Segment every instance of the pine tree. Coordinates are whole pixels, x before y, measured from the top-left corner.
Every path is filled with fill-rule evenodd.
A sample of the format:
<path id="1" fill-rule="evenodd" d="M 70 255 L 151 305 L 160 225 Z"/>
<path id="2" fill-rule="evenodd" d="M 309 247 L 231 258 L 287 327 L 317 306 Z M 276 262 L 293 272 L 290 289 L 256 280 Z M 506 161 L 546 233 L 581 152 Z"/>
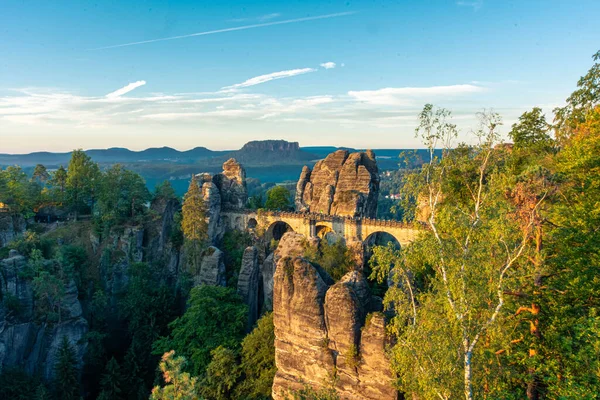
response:
<path id="1" fill-rule="evenodd" d="M 171 351 L 164 354 L 159 365 L 160 369 L 163 373 L 164 381 L 167 383 L 164 388 L 156 386 L 153 390 L 149 400 L 199 400 L 197 378 L 191 377 L 189 373 L 181 371 L 186 363 L 185 357 L 175 357 L 175 352 Z"/>
<path id="2" fill-rule="evenodd" d="M 37 183 L 44 184 L 50 177 L 50 176 L 45 166 L 41 164 L 37 164 L 32 175 L 32 181 L 39 182 Z"/>
<path id="3" fill-rule="evenodd" d="M 208 237 L 208 227 L 206 219 L 206 211 L 202 192 L 198 184 L 196 176 L 193 176 L 186 194 L 185 193 L 182 209 L 182 229 L 184 237 L 186 241 L 186 251 L 187 259 L 192 271 L 197 271 L 199 267 L 201 254 L 202 244 Z"/>
<path id="4" fill-rule="evenodd" d="M 77 367 L 77 362 L 74 351 L 67 337 L 64 335 L 58 351 L 58 360 L 55 367 L 56 376 L 55 377 L 55 384 L 56 398 L 60 400 L 73 400 L 79 398 L 80 388 Z"/>
<path id="5" fill-rule="evenodd" d="M 100 380 L 101 390 L 98 400 L 118 400 L 123 399 L 123 391 L 122 389 L 123 385 L 120 365 L 113 356 L 107 364 L 105 370 Z"/>
<path id="6" fill-rule="evenodd" d="M 185 193 L 182 209 L 183 216 L 182 227 L 184 235 L 187 240 L 200 242 L 207 239 L 207 230 L 206 213 L 204 201 L 201 189 L 200 188 L 196 176 L 193 176 L 186 194 Z"/>

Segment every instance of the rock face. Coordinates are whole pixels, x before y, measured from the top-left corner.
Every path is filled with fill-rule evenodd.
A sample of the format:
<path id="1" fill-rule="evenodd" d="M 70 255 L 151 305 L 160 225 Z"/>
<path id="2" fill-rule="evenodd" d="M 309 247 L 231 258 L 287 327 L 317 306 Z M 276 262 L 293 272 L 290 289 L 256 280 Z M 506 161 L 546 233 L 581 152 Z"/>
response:
<path id="1" fill-rule="evenodd" d="M 331 279 L 323 272 L 304 259 L 286 251 L 294 251 L 294 246 L 286 246 L 277 254 L 273 298 L 273 313 L 275 332 L 275 359 L 277 370 L 273 386 L 273 399 L 291 398 L 294 392 L 302 389 L 308 385 L 318 390 L 333 387 L 341 399 L 357 400 L 362 399 L 397 399 L 398 395 L 393 386 L 393 376 L 385 352 L 386 340 L 384 319 L 381 313 L 369 313 L 379 306 L 373 299 L 363 274 L 358 271 L 349 272 L 338 282 L 330 286 Z M 296 234 L 287 232 L 279 243 L 294 242 Z"/>
<path id="2" fill-rule="evenodd" d="M 13 215 L 6 213 L 0 213 L 0 248 L 5 246 L 19 235 L 23 234 L 26 228 L 26 223 L 24 219 L 19 215 Z"/>
<path id="3" fill-rule="evenodd" d="M 209 174 L 202 174 L 200 182 L 202 182 L 202 191 L 206 209 L 207 210 L 206 214 L 208 218 L 208 236 L 209 240 L 213 245 L 216 244 L 221 237 L 223 232 L 220 219 L 221 206 L 221 195 L 219 189 L 212 180 L 212 176 Z"/>
<path id="4" fill-rule="evenodd" d="M 259 297 L 259 289 L 260 269 L 258 259 L 258 248 L 251 246 L 245 249 L 242 259 L 242 263 L 239 274 L 237 292 L 248 306 L 248 330 L 250 330 L 258 318 L 262 301 Z"/>
<path id="5" fill-rule="evenodd" d="M 44 379 L 49 380 L 53 379 L 61 341 L 66 337 L 75 351 L 76 358 L 81 368 L 87 344 L 83 339 L 88 330 L 88 323 L 82 316 L 82 308 L 78 298 L 78 292 L 74 281 L 69 282 L 65 289 L 65 295 L 62 302 L 60 322 L 51 324 L 36 322 L 34 318 L 34 299 L 31 280 L 21 278 L 19 273 L 27 264 L 26 259 L 15 251 L 11 251 L 8 259 L 0 261 L 0 291 L 4 299 L 8 297 L 13 298 L 9 305 L 5 300 L 0 305 L 0 372 L 5 368 L 20 368 L 29 374 L 40 374 Z"/>
<path id="6" fill-rule="evenodd" d="M 208 239 L 214 246 L 219 243 L 228 227 L 228 221 L 223 221 L 220 215 L 222 211 L 234 211 L 244 209 L 247 202 L 246 173 L 242 165 L 232 158 L 227 161 L 223 164 L 223 172 L 213 175 L 207 173 L 203 173 L 196 175 L 201 186 L 202 191 L 207 211 L 206 213 L 208 221 Z"/>
<path id="7" fill-rule="evenodd" d="M 267 256 L 260 268 L 260 276 L 262 281 L 263 297 L 263 303 L 266 310 L 272 310 L 273 300 L 273 291 L 275 268 L 282 256 L 300 256 L 304 253 L 305 247 L 305 238 L 303 235 L 292 232 L 286 232 L 282 237 L 275 251 Z"/>
<path id="8" fill-rule="evenodd" d="M 345 150 L 338 150 L 316 163 L 312 171 L 308 167 L 304 167 L 297 185 L 295 203 L 297 211 L 307 211 L 334 215 L 349 216 L 376 217 L 379 182 L 378 170 L 375 155 L 371 150 L 351 154 Z"/>
<path id="9" fill-rule="evenodd" d="M 174 276 L 178 273 L 180 257 L 179 249 L 174 247 L 170 240 L 174 227 L 174 217 L 179 207 L 178 201 L 173 199 L 157 199 L 150 206 L 151 210 L 155 212 L 157 216 L 144 230 L 144 237 L 145 259 L 150 260 L 164 260 L 169 273 Z"/>
<path id="10" fill-rule="evenodd" d="M 232 209 L 236 210 L 245 208 L 247 200 L 246 175 L 245 170 L 242 165 L 232 158 L 223 163 L 223 172 L 214 176 L 213 178 L 213 182 L 219 190 L 221 197 L 221 204 L 223 209 Z"/>
<path id="11" fill-rule="evenodd" d="M 223 252 L 214 246 L 210 246 L 205 252 L 202 259 L 200 269 L 194 277 L 194 285 L 201 285 L 226 286 L 226 271 Z"/>

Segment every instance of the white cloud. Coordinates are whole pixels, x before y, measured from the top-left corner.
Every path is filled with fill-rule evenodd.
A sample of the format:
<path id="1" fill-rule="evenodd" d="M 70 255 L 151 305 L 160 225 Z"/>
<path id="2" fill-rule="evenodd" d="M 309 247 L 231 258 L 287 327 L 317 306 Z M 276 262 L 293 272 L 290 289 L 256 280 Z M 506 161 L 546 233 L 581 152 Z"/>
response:
<path id="1" fill-rule="evenodd" d="M 223 88 L 223 90 L 229 90 L 248 87 L 253 86 L 267 82 L 272 80 L 286 78 L 317 71 L 313 68 L 301 68 L 270 73 L 251 78 L 241 83 L 236 84 L 229 86 Z"/>
<path id="2" fill-rule="evenodd" d="M 121 96 L 137 88 L 146 84 L 146 81 L 142 80 L 141 80 L 129 84 L 117 90 L 106 95 L 106 98 L 116 98 Z"/>
<path id="3" fill-rule="evenodd" d="M 326 69 L 332 69 L 336 67 L 336 63 L 331 61 L 329 62 L 321 63 L 320 66 Z"/>
<path id="4" fill-rule="evenodd" d="M 421 101 L 424 99 L 430 99 L 475 93 L 483 91 L 483 87 L 469 84 L 463 84 L 459 85 L 422 87 L 385 88 L 377 90 L 353 91 L 348 92 L 349 96 L 359 101 L 375 105 L 410 105 L 417 99 Z"/>

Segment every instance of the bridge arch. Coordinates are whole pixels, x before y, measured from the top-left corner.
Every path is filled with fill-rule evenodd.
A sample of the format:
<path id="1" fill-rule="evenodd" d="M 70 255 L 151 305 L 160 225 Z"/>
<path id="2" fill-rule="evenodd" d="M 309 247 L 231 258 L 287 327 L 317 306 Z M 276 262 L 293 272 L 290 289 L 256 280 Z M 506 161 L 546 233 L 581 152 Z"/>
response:
<path id="1" fill-rule="evenodd" d="M 374 246 L 387 246 L 390 242 L 398 248 L 401 248 L 401 242 L 392 234 L 383 230 L 379 230 L 381 231 L 376 231 L 369 234 L 363 241 L 363 245 L 367 248 L 371 248 Z"/>
<path id="2" fill-rule="evenodd" d="M 273 240 L 279 241 L 283 235 L 287 232 L 294 232 L 293 228 L 285 221 L 278 220 L 270 224 L 265 233 L 265 237 L 268 244 Z"/>
<path id="3" fill-rule="evenodd" d="M 323 238 L 329 233 L 330 233 L 334 232 L 332 224 L 329 222 L 317 222 L 315 226 L 315 232 L 316 236 L 322 239 Z"/>
<path id="4" fill-rule="evenodd" d="M 255 218 L 252 217 L 248 219 L 247 224 L 247 229 L 251 229 L 252 230 L 256 229 L 258 222 Z"/>

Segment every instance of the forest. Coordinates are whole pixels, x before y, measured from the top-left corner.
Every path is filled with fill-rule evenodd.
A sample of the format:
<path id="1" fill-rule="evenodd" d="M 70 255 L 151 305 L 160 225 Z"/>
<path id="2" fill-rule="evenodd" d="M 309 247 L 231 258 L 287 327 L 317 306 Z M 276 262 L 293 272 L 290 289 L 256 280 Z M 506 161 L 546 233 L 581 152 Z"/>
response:
<path id="1" fill-rule="evenodd" d="M 600 143 L 600 51 L 588 72 L 577 82 L 575 91 L 548 117 L 538 106 L 522 114 L 503 140 L 501 115 L 487 109 L 478 114 L 480 125 L 467 143 L 456 143 L 459 130 L 450 111 L 427 103 L 419 114 L 416 132 L 429 156 L 416 163 L 405 153 L 385 184 L 382 194 L 400 194 L 399 199 L 380 199 L 380 215 L 420 225 L 423 233 L 409 247 L 377 246 L 364 269 L 383 300 L 389 344 L 387 351 L 397 390 L 404 399 L 596 399 L 600 392 Z M 207 253 L 213 251 L 207 241 L 206 203 L 195 176 L 183 198 L 179 198 L 167 180 L 150 193 L 142 177 L 118 164 L 103 169 L 81 150 L 76 150 L 67 164 L 51 172 L 39 163 L 30 176 L 16 165 L 0 170 L 0 231 L 21 231 L 0 237 L 0 334 L 9 327 L 42 327 L 55 345 L 42 368 L 27 366 L 25 360 L 8 368 L 0 363 L 0 399 L 269 399 L 276 370 L 273 316 L 264 306 L 257 323 L 247 327 L 248 308 L 236 290 L 244 249 L 259 239 L 245 232 L 227 232 L 218 247 L 225 253 L 227 283 L 220 286 L 196 284 L 194 277 Z M 304 257 L 324 269 L 336 281 L 351 269 L 361 269 L 343 243 L 322 243 L 316 248 L 307 246 Z M 292 210 L 292 192 L 282 185 L 250 198 L 247 207 L 254 209 Z M 309 386 L 293 394 L 296 399 L 338 399 L 335 390 L 318 391 Z M 10 281 L 32 292 L 26 296 L 11 289 Z M 75 323 L 85 325 L 85 332 L 75 340 Z M 18 256 L 21 263 L 17 273 L 12 272 Z"/>

